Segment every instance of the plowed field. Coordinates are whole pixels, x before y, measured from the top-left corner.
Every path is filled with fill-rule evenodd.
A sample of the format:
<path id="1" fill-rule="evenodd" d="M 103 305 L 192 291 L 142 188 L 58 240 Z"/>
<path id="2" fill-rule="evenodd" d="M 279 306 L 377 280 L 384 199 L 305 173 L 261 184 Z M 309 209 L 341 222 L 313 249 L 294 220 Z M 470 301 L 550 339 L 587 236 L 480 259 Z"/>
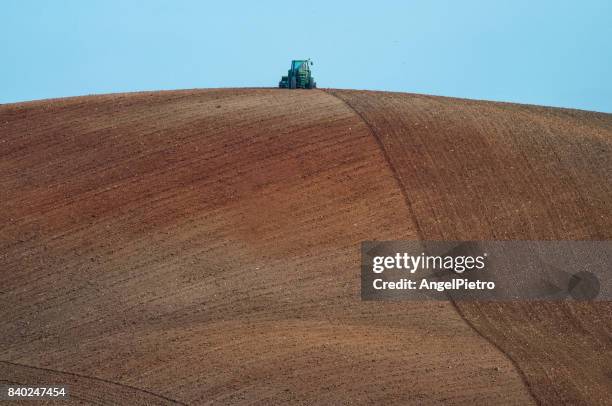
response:
<path id="1" fill-rule="evenodd" d="M 605 403 L 612 391 L 612 309 L 610 304 L 475 304 L 439 302 L 361 303 L 359 296 L 359 243 L 364 240 L 424 239 L 609 239 L 612 232 L 612 116 L 607 114 L 380 92 L 224 89 L 105 95 L 0 105 L 0 380 L 15 383 L 68 383 L 74 402 L 112 404 L 415 404 L 456 404 Z"/>
<path id="2" fill-rule="evenodd" d="M 420 239 L 428 240 L 612 240 L 612 116 L 590 112 L 393 93 L 341 91 L 333 91 L 367 121 L 386 153 L 391 166 L 398 176 L 418 226 Z M 458 303 L 460 311 L 477 330 L 507 353 L 524 373 L 535 398 L 550 404 L 607 404 L 612 396 L 612 303 L 466 303 Z"/>

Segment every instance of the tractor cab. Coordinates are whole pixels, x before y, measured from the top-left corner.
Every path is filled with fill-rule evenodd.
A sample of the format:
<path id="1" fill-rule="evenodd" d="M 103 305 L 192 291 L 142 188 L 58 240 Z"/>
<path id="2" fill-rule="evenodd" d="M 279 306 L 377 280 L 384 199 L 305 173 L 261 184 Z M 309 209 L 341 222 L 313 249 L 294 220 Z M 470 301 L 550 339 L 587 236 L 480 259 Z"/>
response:
<path id="1" fill-rule="evenodd" d="M 309 66 L 311 61 L 307 60 L 292 60 L 291 70 L 296 71 L 300 70 L 301 69 L 310 70 Z"/>
<path id="2" fill-rule="evenodd" d="M 311 89 L 316 88 L 316 83 L 309 67 L 314 63 L 309 59 L 307 60 L 293 60 L 287 76 L 282 76 L 281 80 L 279 83 L 279 88 L 283 88 L 296 89 L 296 88 Z"/>

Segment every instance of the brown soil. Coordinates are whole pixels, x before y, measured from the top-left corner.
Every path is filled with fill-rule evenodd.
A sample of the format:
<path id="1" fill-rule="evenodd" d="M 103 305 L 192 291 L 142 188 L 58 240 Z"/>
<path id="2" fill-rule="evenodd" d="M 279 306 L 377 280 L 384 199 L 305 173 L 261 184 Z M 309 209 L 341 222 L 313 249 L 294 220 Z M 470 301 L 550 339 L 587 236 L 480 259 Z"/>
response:
<path id="1" fill-rule="evenodd" d="M 86 403 L 285 404 L 363 404 L 455 404 L 604 403 L 610 392 L 611 305 L 459 304 L 460 313 L 451 302 L 375 303 L 359 301 L 359 241 L 366 240 L 434 238 L 479 239 L 610 239 L 611 229 L 612 117 L 604 114 L 387 93 L 336 91 L 283 91 L 275 89 L 230 89 L 107 95 L 35 102 L 0 106 L 0 303 L 0 381 L 26 383 L 70 383 L 76 400 Z"/>
<path id="2" fill-rule="evenodd" d="M 333 91 L 366 120 L 379 141 L 400 181 L 422 239 L 477 240 L 610 240 L 612 234 L 612 115 L 571 110 L 394 93 Z M 612 303 L 466 303 L 458 303 L 460 311 L 477 330 L 511 357 L 522 371 L 532 392 L 544 404 L 607 404 L 612 394 Z"/>

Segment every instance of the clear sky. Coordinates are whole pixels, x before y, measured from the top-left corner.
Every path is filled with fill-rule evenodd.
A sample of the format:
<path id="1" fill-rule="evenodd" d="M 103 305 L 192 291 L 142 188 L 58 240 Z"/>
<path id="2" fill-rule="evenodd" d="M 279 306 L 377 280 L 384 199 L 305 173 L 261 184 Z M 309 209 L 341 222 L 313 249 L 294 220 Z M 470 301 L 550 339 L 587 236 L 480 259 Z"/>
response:
<path id="1" fill-rule="evenodd" d="M 320 87 L 388 90 L 549 105 L 612 112 L 612 0 L 500 0 L 338 1 L 328 0 L 286 1 L 76 0 L 1 0 L 0 5 L 0 103 L 55 97 L 111 92 L 187 88 L 276 86 L 292 59 L 313 58 L 315 77 Z"/>

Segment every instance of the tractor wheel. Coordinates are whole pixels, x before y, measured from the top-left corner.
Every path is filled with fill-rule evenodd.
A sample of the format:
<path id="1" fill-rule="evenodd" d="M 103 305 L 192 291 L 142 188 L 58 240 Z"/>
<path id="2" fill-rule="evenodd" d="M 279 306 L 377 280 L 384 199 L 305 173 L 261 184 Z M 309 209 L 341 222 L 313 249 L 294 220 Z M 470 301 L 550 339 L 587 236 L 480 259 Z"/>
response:
<path id="1" fill-rule="evenodd" d="M 308 82 L 307 87 L 309 89 L 313 89 L 315 87 L 315 83 L 311 77 Z"/>
<path id="2" fill-rule="evenodd" d="M 296 77 L 291 77 L 290 82 L 290 86 L 289 84 L 290 89 L 296 89 L 297 86 Z"/>

